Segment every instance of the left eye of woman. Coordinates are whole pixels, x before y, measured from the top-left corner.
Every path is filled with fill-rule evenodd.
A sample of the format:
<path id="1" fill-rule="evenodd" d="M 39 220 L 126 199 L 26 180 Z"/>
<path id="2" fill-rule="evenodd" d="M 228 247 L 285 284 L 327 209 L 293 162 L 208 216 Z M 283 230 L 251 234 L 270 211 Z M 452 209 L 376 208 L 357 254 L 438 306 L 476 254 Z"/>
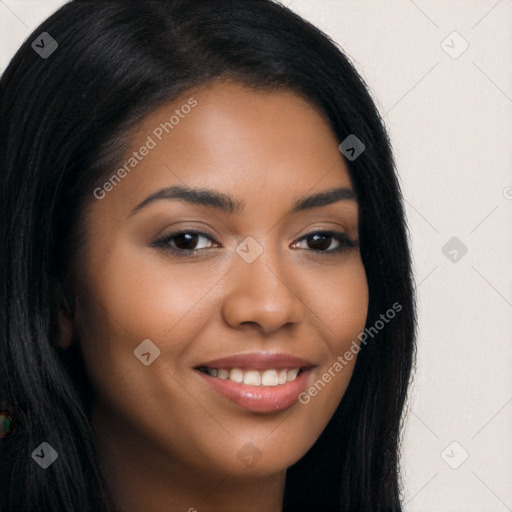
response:
<path id="1" fill-rule="evenodd" d="M 351 239 L 346 233 L 330 231 L 316 231 L 318 232 L 311 233 L 300 239 L 307 242 L 305 243 L 313 244 L 313 251 L 317 252 L 332 253 L 337 253 L 342 251 L 347 248 L 352 248 L 357 246 L 357 242 Z M 338 245 L 334 248 L 328 249 L 331 245 L 333 241 L 336 241 Z"/>

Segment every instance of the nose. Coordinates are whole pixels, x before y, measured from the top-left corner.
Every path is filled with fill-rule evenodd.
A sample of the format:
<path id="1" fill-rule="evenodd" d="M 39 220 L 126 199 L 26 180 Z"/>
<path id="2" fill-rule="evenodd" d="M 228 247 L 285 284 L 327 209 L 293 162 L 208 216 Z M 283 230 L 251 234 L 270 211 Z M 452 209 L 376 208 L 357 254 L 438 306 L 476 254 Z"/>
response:
<path id="1" fill-rule="evenodd" d="M 253 263 L 248 263 L 239 257 L 235 257 L 234 267 L 228 274 L 227 278 L 229 282 L 222 306 L 222 315 L 225 321 L 230 327 L 237 329 L 246 324 L 255 324 L 263 334 L 268 334 L 288 324 L 297 324 L 303 320 L 305 305 L 299 291 L 294 289 L 292 275 L 289 269 L 285 269 L 281 255 L 271 256 L 266 248 L 261 255 Z"/>

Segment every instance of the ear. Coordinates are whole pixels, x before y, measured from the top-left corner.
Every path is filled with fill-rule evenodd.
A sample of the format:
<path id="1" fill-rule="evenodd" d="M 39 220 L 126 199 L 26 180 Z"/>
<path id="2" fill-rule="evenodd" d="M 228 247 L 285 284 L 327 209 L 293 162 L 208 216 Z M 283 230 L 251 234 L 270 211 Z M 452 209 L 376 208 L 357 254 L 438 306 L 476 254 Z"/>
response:
<path id="1" fill-rule="evenodd" d="M 68 349 L 72 344 L 75 335 L 74 318 L 74 300 L 71 300 L 67 297 L 62 288 L 59 287 L 57 305 L 58 303 L 58 309 L 56 317 L 56 327 L 52 342 L 56 346 L 63 349 Z"/>

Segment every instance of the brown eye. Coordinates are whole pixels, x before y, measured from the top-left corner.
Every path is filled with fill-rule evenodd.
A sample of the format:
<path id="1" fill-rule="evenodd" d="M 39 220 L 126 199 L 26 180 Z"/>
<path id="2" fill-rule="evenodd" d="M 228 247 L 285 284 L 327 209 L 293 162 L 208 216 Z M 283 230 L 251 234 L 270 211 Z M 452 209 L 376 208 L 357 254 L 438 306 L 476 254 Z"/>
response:
<path id="1" fill-rule="evenodd" d="M 155 241 L 151 244 L 152 246 L 164 249 L 178 255 L 189 255 L 194 254 L 203 249 L 208 249 L 207 244 L 215 241 L 209 234 L 190 230 L 173 233 L 165 236 Z M 201 239 L 206 239 L 206 244 L 202 241 L 202 246 L 198 247 Z"/>
<path id="2" fill-rule="evenodd" d="M 315 250 L 319 250 L 323 251 L 328 249 L 331 244 L 333 237 L 329 235 L 323 234 L 314 234 L 307 237 L 307 240 L 311 248 Z"/>
<path id="3" fill-rule="evenodd" d="M 190 250 L 195 249 L 195 246 L 199 237 L 198 233 L 190 233 L 186 232 L 188 233 L 183 233 L 173 236 L 174 241 L 174 245 L 180 250 Z"/>
<path id="4" fill-rule="evenodd" d="M 307 245 L 306 249 L 308 248 L 317 253 L 332 254 L 338 253 L 348 248 L 352 248 L 358 246 L 357 242 L 349 238 L 345 233 L 339 232 L 332 232 L 329 231 L 325 232 L 319 232 L 311 233 L 302 239 Z M 334 249 L 332 246 L 334 241 Z"/>

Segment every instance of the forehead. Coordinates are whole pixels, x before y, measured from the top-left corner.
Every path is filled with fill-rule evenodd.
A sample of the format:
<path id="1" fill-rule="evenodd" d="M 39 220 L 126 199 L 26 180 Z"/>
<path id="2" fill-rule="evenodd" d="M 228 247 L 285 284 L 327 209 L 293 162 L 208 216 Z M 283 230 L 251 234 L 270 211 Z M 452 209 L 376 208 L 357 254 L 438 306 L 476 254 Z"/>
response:
<path id="1" fill-rule="evenodd" d="M 122 200 L 124 204 L 132 206 L 160 188 L 178 185 L 222 190 L 231 196 L 261 205 L 266 202 L 275 207 L 277 199 L 287 203 L 307 193 L 335 187 L 351 187 L 351 181 L 335 135 L 329 123 L 319 108 L 296 93 L 286 90 L 254 90 L 233 82 L 217 82 L 205 87 L 189 90 L 174 101 L 163 105 L 148 115 L 136 128 L 131 139 L 130 149 L 122 163 L 128 171 L 109 194 L 109 198 Z"/>

